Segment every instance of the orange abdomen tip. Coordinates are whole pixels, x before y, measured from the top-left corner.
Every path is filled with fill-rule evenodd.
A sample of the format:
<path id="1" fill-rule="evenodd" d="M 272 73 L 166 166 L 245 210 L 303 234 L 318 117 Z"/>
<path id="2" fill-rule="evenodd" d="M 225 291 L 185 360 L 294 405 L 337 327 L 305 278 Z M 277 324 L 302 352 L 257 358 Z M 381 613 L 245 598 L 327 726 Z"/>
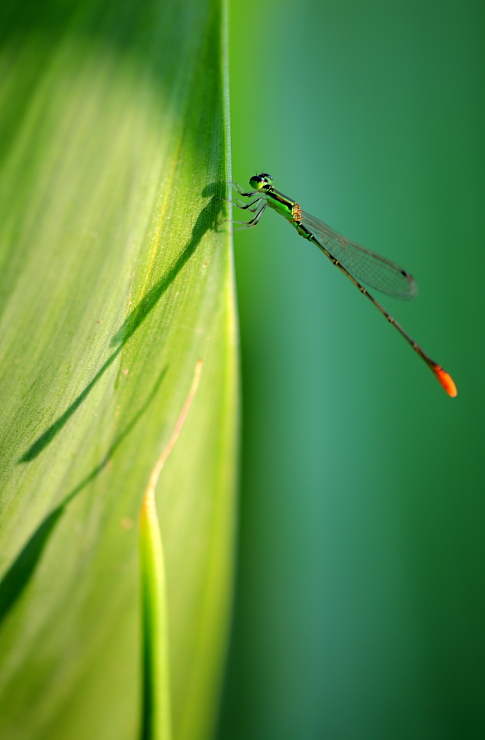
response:
<path id="1" fill-rule="evenodd" d="M 439 382 L 444 389 L 450 397 L 457 397 L 457 389 L 455 384 L 451 376 L 440 366 L 436 365 L 437 366 L 432 366 L 432 369 Z"/>

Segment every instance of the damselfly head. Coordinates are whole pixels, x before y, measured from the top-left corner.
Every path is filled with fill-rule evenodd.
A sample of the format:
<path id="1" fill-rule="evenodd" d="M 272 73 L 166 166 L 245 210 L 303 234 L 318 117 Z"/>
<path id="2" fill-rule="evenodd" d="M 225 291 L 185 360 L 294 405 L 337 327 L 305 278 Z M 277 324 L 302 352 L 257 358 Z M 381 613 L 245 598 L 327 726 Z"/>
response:
<path id="1" fill-rule="evenodd" d="M 256 190 L 262 189 L 265 185 L 271 185 L 273 180 L 272 176 L 267 173 L 262 173 L 252 177 L 249 182 L 251 187 Z"/>

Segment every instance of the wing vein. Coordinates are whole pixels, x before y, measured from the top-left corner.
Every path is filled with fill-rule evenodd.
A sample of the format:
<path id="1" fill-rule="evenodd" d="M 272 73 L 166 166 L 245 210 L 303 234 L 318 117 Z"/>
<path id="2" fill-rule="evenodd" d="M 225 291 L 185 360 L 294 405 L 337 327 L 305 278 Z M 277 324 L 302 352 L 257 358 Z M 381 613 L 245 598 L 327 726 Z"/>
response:
<path id="1" fill-rule="evenodd" d="M 302 211 L 301 218 L 302 222 L 312 233 L 321 246 L 329 252 L 356 280 L 390 296 L 407 299 L 415 298 L 417 292 L 417 286 L 412 276 L 400 267 L 392 262 L 355 243 L 348 240 L 322 221 Z"/>

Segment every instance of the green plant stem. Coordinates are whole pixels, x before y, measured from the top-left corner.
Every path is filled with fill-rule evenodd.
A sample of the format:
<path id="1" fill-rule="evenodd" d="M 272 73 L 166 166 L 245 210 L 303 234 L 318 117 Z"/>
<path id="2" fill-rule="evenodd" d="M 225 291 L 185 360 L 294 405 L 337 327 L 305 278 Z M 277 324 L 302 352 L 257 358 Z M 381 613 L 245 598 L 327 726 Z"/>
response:
<path id="1" fill-rule="evenodd" d="M 142 678 L 143 682 L 142 703 L 141 740 L 171 740 L 171 721 L 169 659 L 169 636 L 165 566 L 162 539 L 156 506 L 155 491 L 161 471 L 179 436 L 198 387 L 203 360 L 199 360 L 196 365 L 192 385 L 171 437 L 154 467 L 142 503 L 140 515 L 140 562 L 141 568 L 142 648 Z"/>

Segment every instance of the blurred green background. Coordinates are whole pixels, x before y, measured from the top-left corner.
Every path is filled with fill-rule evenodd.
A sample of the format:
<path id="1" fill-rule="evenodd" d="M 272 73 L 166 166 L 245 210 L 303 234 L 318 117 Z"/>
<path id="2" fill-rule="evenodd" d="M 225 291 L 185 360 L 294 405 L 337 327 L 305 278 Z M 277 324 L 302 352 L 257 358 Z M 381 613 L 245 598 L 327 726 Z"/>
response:
<path id="1" fill-rule="evenodd" d="M 383 299 L 384 304 L 420 344 L 455 377 L 459 398 L 449 399 L 424 364 L 343 275 L 274 213 L 266 213 L 257 229 L 235 235 L 241 328 L 244 414 L 239 559 L 232 642 L 219 733 L 220 740 L 356 740 L 485 738 L 484 435 L 483 431 L 485 136 L 485 9 L 484 2 L 349 0 L 263 2 L 231 2 L 230 63 L 234 179 L 246 185 L 252 173 L 270 171 L 277 187 L 346 236 L 403 265 L 416 278 L 421 294 L 411 303 Z"/>

